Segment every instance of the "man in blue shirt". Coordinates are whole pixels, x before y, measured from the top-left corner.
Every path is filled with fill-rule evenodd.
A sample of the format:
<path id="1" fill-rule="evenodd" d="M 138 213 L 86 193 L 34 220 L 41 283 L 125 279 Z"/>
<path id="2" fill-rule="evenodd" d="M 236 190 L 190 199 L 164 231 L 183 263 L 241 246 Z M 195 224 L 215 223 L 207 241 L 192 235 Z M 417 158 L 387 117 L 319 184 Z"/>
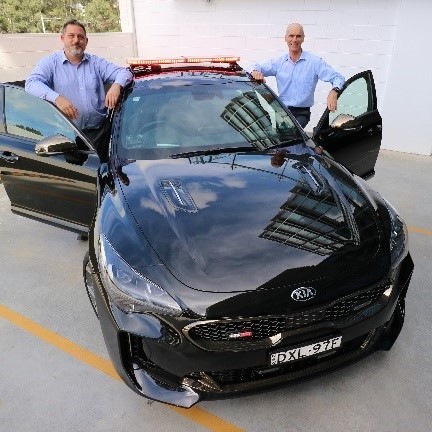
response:
<path id="1" fill-rule="evenodd" d="M 26 81 L 25 88 L 29 93 L 53 103 L 85 133 L 97 148 L 103 145 L 109 131 L 109 125 L 106 118 L 108 108 L 114 108 L 118 101 L 121 93 L 121 89 L 131 81 L 132 75 L 130 71 L 107 61 L 102 58 L 85 53 L 88 41 L 84 25 L 76 20 L 70 20 L 64 24 L 61 37 L 64 49 L 40 60 Z M 105 92 L 106 84 L 111 84 L 109 90 Z"/>
<path id="2" fill-rule="evenodd" d="M 345 78 L 331 67 L 321 58 L 309 52 L 302 50 L 301 46 L 304 41 L 304 31 L 302 26 L 296 22 L 287 27 L 285 38 L 289 53 L 261 64 L 255 64 L 251 73 L 252 77 L 257 80 L 264 80 L 264 76 L 275 76 L 280 98 L 296 118 L 302 127 L 306 126 L 310 119 L 310 109 L 314 102 L 314 93 L 318 80 L 332 83 L 332 89 L 327 98 L 327 106 L 330 111 L 335 111 L 337 107 L 337 96 L 339 91 L 345 83 Z"/>

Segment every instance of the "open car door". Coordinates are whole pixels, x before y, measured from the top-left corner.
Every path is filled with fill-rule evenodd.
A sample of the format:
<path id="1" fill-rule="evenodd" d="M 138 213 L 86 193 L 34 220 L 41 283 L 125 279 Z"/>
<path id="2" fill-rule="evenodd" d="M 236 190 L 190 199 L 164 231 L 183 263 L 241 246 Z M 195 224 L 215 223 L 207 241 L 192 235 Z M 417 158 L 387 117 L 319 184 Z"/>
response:
<path id="1" fill-rule="evenodd" d="M 96 204 L 96 177 L 100 161 L 98 156 L 87 140 L 65 116 L 52 104 L 29 94 L 19 87 L 0 85 L 0 176 L 11 203 L 12 212 L 79 233 L 87 232 L 93 216 Z"/>
<path id="2" fill-rule="evenodd" d="M 368 70 L 355 75 L 346 82 L 338 97 L 337 109 L 334 113 L 326 109 L 313 133 L 313 139 L 317 145 L 321 145 L 327 151 L 339 162 L 348 168 L 354 173 L 364 178 L 368 178 L 374 175 L 374 169 L 381 143 L 382 135 L 382 120 L 377 108 L 376 92 L 372 72 Z"/>

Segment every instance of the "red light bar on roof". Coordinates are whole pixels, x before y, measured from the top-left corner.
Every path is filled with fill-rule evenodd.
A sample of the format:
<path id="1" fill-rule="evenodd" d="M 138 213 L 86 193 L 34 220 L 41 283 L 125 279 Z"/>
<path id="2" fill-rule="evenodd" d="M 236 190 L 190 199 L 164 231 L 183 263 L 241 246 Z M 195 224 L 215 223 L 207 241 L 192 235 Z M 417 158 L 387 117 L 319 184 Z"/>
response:
<path id="1" fill-rule="evenodd" d="M 234 63 L 240 60 L 240 57 L 235 57 L 220 56 L 216 57 L 188 57 L 157 59 L 149 59 L 131 58 L 127 60 L 127 64 L 134 66 L 144 66 L 168 64 L 191 63 L 204 63 L 208 62 L 213 63 Z"/>

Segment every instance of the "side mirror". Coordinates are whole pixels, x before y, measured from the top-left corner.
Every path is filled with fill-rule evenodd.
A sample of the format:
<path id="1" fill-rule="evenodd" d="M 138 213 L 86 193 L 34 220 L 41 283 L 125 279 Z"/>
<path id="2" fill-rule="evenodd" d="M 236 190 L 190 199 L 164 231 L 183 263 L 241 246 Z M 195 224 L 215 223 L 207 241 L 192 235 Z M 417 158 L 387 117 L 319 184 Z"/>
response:
<path id="1" fill-rule="evenodd" d="M 342 128 L 344 124 L 350 121 L 355 119 L 355 117 L 351 115 L 345 114 L 340 114 L 332 121 L 331 126 L 331 128 L 338 129 Z"/>
<path id="2" fill-rule="evenodd" d="M 35 146 L 35 153 L 39 156 L 50 156 L 74 152 L 77 148 L 77 144 L 75 142 L 64 136 L 59 134 L 56 134 L 43 139 Z"/>

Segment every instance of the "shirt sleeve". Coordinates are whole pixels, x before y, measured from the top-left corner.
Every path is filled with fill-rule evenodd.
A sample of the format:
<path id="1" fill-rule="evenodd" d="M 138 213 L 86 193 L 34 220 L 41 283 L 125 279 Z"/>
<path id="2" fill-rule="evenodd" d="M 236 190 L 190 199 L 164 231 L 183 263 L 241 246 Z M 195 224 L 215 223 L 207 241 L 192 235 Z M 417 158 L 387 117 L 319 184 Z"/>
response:
<path id="1" fill-rule="evenodd" d="M 262 63 L 254 63 L 251 68 L 251 73 L 254 69 L 260 72 L 265 76 L 275 76 L 277 72 L 277 60 L 275 59 L 270 59 L 269 61 Z"/>
<path id="2" fill-rule="evenodd" d="M 132 79 L 132 74 L 129 69 L 114 64 L 104 59 L 99 58 L 99 72 L 101 76 L 104 83 L 116 83 L 120 85 L 124 88 Z"/>
<path id="3" fill-rule="evenodd" d="M 318 70 L 318 78 L 323 81 L 331 83 L 332 87 L 342 88 L 345 83 L 345 78 L 341 74 L 336 71 L 321 58 Z"/>
<path id="4" fill-rule="evenodd" d="M 25 90 L 29 93 L 35 96 L 46 100 L 50 102 L 54 103 L 57 98 L 60 94 L 52 90 L 53 84 L 53 66 L 51 58 L 44 58 L 37 64 L 31 73 L 28 77 L 25 84 Z"/>

